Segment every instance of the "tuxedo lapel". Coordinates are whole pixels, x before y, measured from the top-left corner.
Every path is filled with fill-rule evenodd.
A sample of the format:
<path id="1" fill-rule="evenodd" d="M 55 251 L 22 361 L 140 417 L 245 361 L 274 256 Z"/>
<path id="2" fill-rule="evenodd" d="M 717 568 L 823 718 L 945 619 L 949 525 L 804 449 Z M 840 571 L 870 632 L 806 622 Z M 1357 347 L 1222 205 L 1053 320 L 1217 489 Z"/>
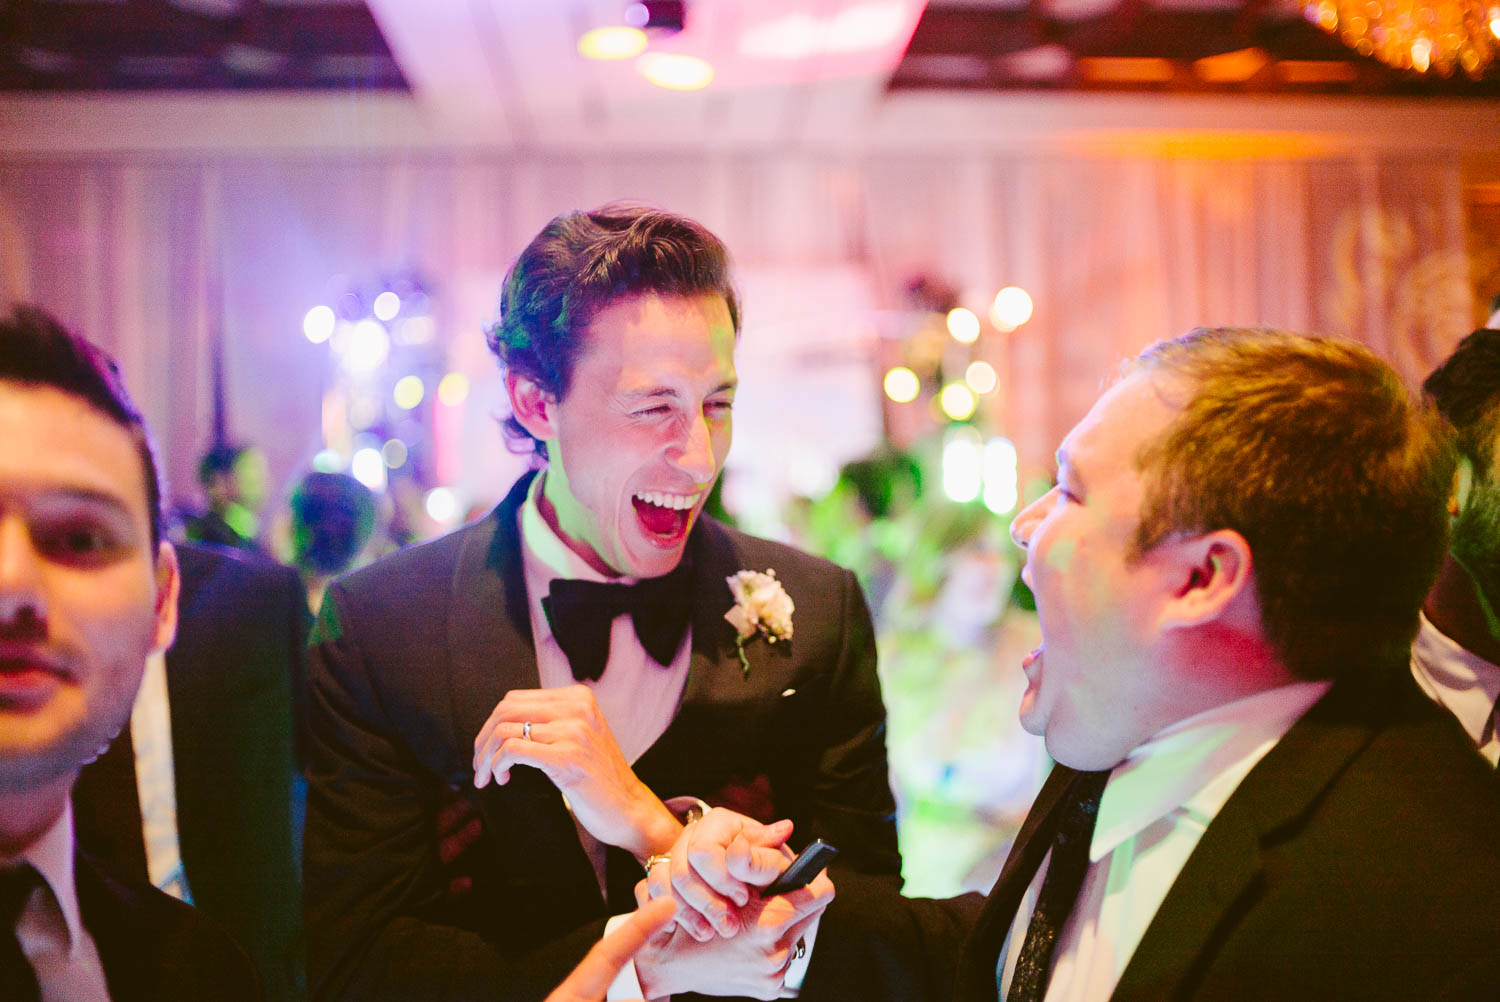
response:
<path id="1" fill-rule="evenodd" d="M 988 896 L 979 920 L 963 949 L 953 997 L 959 1002 L 995 1002 L 998 992 L 996 972 L 1000 953 L 1024 895 L 1051 846 L 1068 792 L 1079 772 L 1058 764 L 1052 769 L 1019 831 L 995 884 Z"/>
<path id="2" fill-rule="evenodd" d="M 472 748 L 473 740 L 495 706 L 510 689 L 535 689 L 540 685 L 522 566 L 517 514 L 535 473 L 523 477 L 490 516 L 467 531 L 460 549 L 451 584 L 448 638 L 456 749 Z M 460 754 L 463 773 L 472 780 L 468 757 Z"/>
<path id="3" fill-rule="evenodd" d="M 536 689 L 540 684 L 523 571 L 517 515 L 535 473 L 522 477 L 491 516 L 470 530 L 459 552 L 451 588 L 448 639 L 453 707 L 455 764 L 449 782 L 461 790 L 472 790 L 472 743 L 497 703 L 512 689 Z M 485 830 L 497 841 L 495 856 L 510 863 L 498 867 L 494 878 L 509 884 L 506 900 L 561 901 L 599 901 L 598 914 L 603 915 L 604 903 L 572 818 L 554 784 L 539 770 L 519 767 L 504 786 L 492 783 L 476 795 Z"/>
<path id="4" fill-rule="evenodd" d="M 79 851 L 75 855 L 75 886 L 83 921 L 94 941 L 111 997 L 115 999 L 140 999 L 157 997 L 159 992 L 158 978 L 153 974 L 152 965 L 158 960 L 155 945 L 139 911 L 135 891 L 108 878 L 90 856 Z"/>
<path id="5" fill-rule="evenodd" d="M 1297 832 L 1328 786 L 1375 736 L 1378 722 L 1389 710 L 1381 707 L 1389 687 L 1367 676 L 1351 684 L 1336 684 L 1277 744 L 1245 778 L 1209 826 L 1161 904 L 1118 983 L 1113 999 L 1143 1002 L 1191 996 L 1216 953 L 1277 870 L 1277 847 Z"/>

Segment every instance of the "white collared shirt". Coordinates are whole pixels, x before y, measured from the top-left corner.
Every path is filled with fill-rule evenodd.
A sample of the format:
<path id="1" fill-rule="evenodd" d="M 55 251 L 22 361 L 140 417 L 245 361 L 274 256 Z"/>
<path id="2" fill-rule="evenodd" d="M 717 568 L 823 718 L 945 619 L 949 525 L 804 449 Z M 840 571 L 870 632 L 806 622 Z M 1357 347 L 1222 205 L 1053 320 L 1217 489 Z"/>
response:
<path id="1" fill-rule="evenodd" d="M 621 614 L 612 622 L 607 666 L 599 680 L 584 682 L 591 688 L 625 760 L 632 764 L 660 738 L 675 717 L 687 679 L 691 648 L 691 630 L 686 633 L 670 665 L 664 668 L 641 646 L 630 614 Z M 518 514 L 526 588 L 541 688 L 553 688 L 576 684 L 568 659 L 554 637 L 541 604 L 553 580 L 561 578 L 627 584 L 637 581 L 630 577 L 609 578 L 596 570 L 568 546 L 547 523 L 537 506 L 546 473 L 536 476 Z"/>
<path id="2" fill-rule="evenodd" d="M 159 889 L 191 905 L 192 899 L 181 857 L 175 790 L 175 772 L 168 690 L 164 654 L 158 651 L 148 657 L 142 683 L 136 697 L 129 724 L 134 752 L 136 782 L 142 821 L 142 834 L 150 882 Z"/>
<path id="3" fill-rule="evenodd" d="M 67 802 L 60 816 L 44 834 L 14 857 L 0 856 L 0 865 L 12 865 L 24 861 L 35 867 L 45 883 L 34 889 L 18 920 L 15 932 L 22 950 L 36 973 L 43 1002 L 109 1002 L 107 983 L 95 943 L 83 923 L 76 893 L 74 862 L 74 833 L 71 801 Z"/>
<path id="4" fill-rule="evenodd" d="M 671 664 L 664 669 L 640 644 L 630 614 L 621 614 L 612 622 L 608 660 L 600 680 L 587 682 L 626 761 L 632 765 L 662 736 L 676 715 L 686 683 L 691 655 L 691 627 L 686 633 Z M 560 578 L 630 584 L 638 579 L 628 577 L 608 578 L 593 568 L 563 541 L 541 515 L 538 505 L 546 474 L 545 470 L 534 479 L 518 514 L 523 567 L 541 688 L 553 688 L 576 684 L 568 659 L 554 638 L 541 603 L 553 580 Z M 807 949 L 788 971 L 783 997 L 795 997 L 805 976 L 819 923 L 813 922 L 804 937 Z M 604 845 L 578 824 L 579 839 L 589 856 L 602 892 L 607 898 Z M 626 964 L 608 991 L 607 999 L 640 999 L 643 994 L 632 962 Z M 626 916 L 614 916 L 607 925 L 606 933 L 615 929 Z"/>
<path id="5" fill-rule="evenodd" d="M 1462 725 L 1482 755 L 1493 765 L 1500 764 L 1500 725 L 1497 721 L 1497 702 L 1500 698 L 1500 668 L 1469 651 L 1444 634 L 1422 613 L 1418 633 L 1412 648 L 1411 667 L 1414 678 L 1429 697 L 1447 709 Z"/>
<path id="6" fill-rule="evenodd" d="M 1112 772 L 1103 793 L 1090 850 L 1090 864 L 1074 908 L 1058 940 L 1045 1002 L 1092 1002 L 1110 997 L 1165 896 L 1208 827 L 1238 785 L 1302 715 L 1329 690 L 1331 682 L 1303 682 L 1268 690 L 1209 710 L 1173 724 L 1135 749 Z M 1050 851 L 1023 899 L 1004 948 L 1003 992 L 1007 994 L 1050 856 Z"/>

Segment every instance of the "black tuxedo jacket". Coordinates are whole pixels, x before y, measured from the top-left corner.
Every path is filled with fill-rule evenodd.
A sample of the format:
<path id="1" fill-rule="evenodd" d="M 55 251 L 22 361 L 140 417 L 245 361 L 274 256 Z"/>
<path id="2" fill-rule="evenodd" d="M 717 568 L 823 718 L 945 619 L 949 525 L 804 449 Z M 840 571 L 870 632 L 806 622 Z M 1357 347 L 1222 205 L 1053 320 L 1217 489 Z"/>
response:
<path id="1" fill-rule="evenodd" d="M 237 940 L 257 962 L 270 999 L 297 999 L 305 995 L 299 868 L 293 830 L 303 808 L 293 786 L 299 771 L 294 758 L 294 693 L 303 688 L 305 642 L 310 618 L 300 580 L 294 570 L 214 547 L 189 544 L 177 548 L 182 575 L 177 638 L 166 657 L 178 830 L 184 871 L 195 902 Z M 100 760 L 85 767 L 73 792 L 79 845 L 122 876 L 144 882 L 148 877 L 130 731 L 128 725 Z"/>
<path id="2" fill-rule="evenodd" d="M 143 883 L 135 884 L 110 877 L 99 864 L 80 851 L 75 858 L 75 881 L 82 920 L 97 948 L 111 998 L 116 1002 L 247 1002 L 263 998 L 255 968 L 233 940 L 197 910 Z"/>
<path id="3" fill-rule="evenodd" d="M 1151 922 L 1111 998 L 1133 1002 L 1187 999 L 1494 999 L 1500 980 L 1500 798 L 1490 770 L 1452 719 L 1423 696 L 1405 670 L 1393 669 L 1335 686 L 1249 774 L 1210 825 Z M 973 901 L 902 901 L 844 884 L 822 927 L 843 931 L 826 956 L 821 932 L 807 984 L 815 989 L 832 981 L 848 987 L 838 998 L 995 1001 L 997 959 L 1019 904 L 1048 849 L 1076 772 L 1060 766 L 1049 776 L 977 921 Z M 862 926 L 863 938 L 849 935 L 849 926 Z"/>
<path id="4" fill-rule="evenodd" d="M 614 849 L 608 865 L 609 901 L 604 899 L 560 794 L 540 771 L 519 767 L 505 786 L 472 789 L 473 738 L 506 691 L 539 686 L 516 517 L 530 481 L 528 476 L 489 517 L 436 541 L 404 550 L 335 583 L 326 596 L 310 660 L 309 795 L 305 866 L 310 982 L 318 998 L 542 999 L 601 935 L 607 915 L 632 910 L 640 868 L 629 855 Z M 832 564 L 700 518 L 688 543 L 693 572 L 692 654 L 684 696 L 673 723 L 633 769 L 659 796 L 694 795 L 767 817 L 791 817 L 800 842 L 820 836 L 842 848 L 845 868 L 896 877 L 899 867 L 872 628 L 861 592 L 851 574 Z M 749 642 L 750 676 L 743 677 L 731 626 L 722 618 L 733 602 L 725 579 L 739 569 L 774 569 L 796 605 L 791 643 Z M 484 823 L 469 894 L 456 904 L 445 899 L 446 878 L 436 854 L 436 813 L 453 789 L 466 790 Z"/>

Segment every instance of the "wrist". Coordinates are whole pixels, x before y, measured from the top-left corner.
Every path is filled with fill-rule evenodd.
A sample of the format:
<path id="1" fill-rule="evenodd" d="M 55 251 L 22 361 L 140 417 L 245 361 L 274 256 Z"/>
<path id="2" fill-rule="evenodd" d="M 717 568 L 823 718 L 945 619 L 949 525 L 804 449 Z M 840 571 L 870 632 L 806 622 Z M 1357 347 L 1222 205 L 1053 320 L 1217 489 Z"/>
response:
<path id="1" fill-rule="evenodd" d="M 627 847 L 643 865 L 649 856 L 667 853 L 683 831 L 683 826 L 661 801 L 652 796 L 644 806 L 633 827 L 637 833 L 638 841 L 636 845 Z"/>
<path id="2" fill-rule="evenodd" d="M 638 953 L 635 958 L 635 966 L 638 982 L 644 999 L 654 1000 L 669 998 L 678 990 L 670 982 L 669 974 L 674 966 L 669 962 L 658 964 L 653 958 L 643 955 L 649 952 L 649 948 Z"/>

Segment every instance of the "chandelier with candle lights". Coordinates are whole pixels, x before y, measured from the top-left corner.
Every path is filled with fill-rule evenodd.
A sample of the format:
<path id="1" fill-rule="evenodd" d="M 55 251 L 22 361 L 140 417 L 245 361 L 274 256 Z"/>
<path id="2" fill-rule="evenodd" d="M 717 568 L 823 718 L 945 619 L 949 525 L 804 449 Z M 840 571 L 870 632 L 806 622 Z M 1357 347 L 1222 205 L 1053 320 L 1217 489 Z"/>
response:
<path id="1" fill-rule="evenodd" d="M 1371 56 L 1392 67 L 1424 73 L 1433 72 L 1446 77 L 1460 70 L 1472 79 L 1479 79 L 1500 50 L 1500 0 L 1438 0 L 1434 2 L 1415 2 L 1411 0 L 1310 0 L 1303 9 L 1307 19 L 1341 40 L 1361 55 Z"/>

